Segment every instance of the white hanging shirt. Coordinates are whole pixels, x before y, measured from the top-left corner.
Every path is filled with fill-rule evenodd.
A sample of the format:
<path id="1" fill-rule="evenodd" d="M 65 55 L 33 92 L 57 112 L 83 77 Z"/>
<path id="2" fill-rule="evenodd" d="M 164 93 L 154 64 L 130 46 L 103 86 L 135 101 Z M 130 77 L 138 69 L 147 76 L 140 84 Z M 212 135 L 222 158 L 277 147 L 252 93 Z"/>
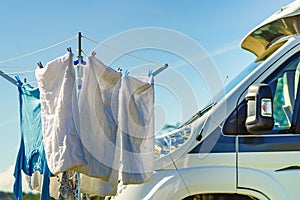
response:
<path id="1" fill-rule="evenodd" d="M 47 65 L 43 68 L 37 68 L 35 71 L 36 78 L 38 82 L 40 93 L 42 124 L 44 147 L 47 161 L 50 171 L 54 174 L 68 170 L 87 164 L 83 152 L 83 147 L 79 135 L 79 117 L 78 104 L 76 90 L 75 72 L 73 64 L 73 53 L 67 53 L 67 54 L 52 61 L 47 63 Z"/>
<path id="2" fill-rule="evenodd" d="M 103 179 L 91 177 L 83 174 L 81 176 L 81 186 L 80 190 L 81 192 L 86 194 L 104 197 L 107 196 L 114 196 L 117 194 L 118 188 L 119 173 L 120 155 L 120 151 L 115 150 L 115 158 L 119 158 L 114 160 L 113 168 L 112 169 L 107 181 L 101 180 Z M 119 144 L 119 137 L 117 137 L 117 142 L 115 143 Z"/>
<path id="3" fill-rule="evenodd" d="M 153 77 L 143 77 L 135 78 L 131 76 L 123 76 L 122 81 L 119 98 L 119 128 L 122 134 L 122 162 L 123 166 L 122 171 L 122 176 L 123 184 L 137 184 L 147 182 L 151 179 L 154 168 L 154 96 Z"/>
<path id="4" fill-rule="evenodd" d="M 84 167 L 85 174 L 89 176 L 98 177 L 105 181 L 109 181 L 113 169 L 118 170 L 119 168 L 119 162 L 115 162 L 115 160 L 120 160 L 120 151 L 117 132 L 118 128 L 117 120 L 118 112 L 118 98 L 121 79 L 121 73 L 116 71 L 111 68 L 106 66 L 94 56 L 87 57 L 86 69 L 82 88 L 79 99 L 80 125 L 81 130 L 80 133 L 82 142 L 84 146 L 85 155 L 88 162 L 88 165 Z"/>

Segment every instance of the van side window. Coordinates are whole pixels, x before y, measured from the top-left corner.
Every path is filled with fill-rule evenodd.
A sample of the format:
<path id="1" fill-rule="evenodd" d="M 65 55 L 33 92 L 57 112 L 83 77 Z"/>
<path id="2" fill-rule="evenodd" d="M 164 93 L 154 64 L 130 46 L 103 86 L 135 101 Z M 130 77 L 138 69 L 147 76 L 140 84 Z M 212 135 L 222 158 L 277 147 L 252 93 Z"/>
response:
<path id="1" fill-rule="evenodd" d="M 285 103 L 284 91 L 283 86 L 283 78 L 281 77 L 279 77 L 277 81 L 275 92 L 273 95 L 273 109 L 274 125 L 274 129 L 289 129 L 290 127 L 291 112 L 290 111 L 291 107 L 286 104 Z"/>
<path id="2" fill-rule="evenodd" d="M 296 115 L 300 114 L 299 108 L 300 94 L 299 78 L 300 76 L 300 51 L 291 57 L 285 62 L 262 83 L 268 84 L 271 88 L 273 96 L 273 109 L 274 125 L 273 129 L 269 134 L 283 133 L 298 132 L 300 133 L 300 118 Z M 245 123 L 247 112 L 247 105 L 245 100 L 241 102 L 225 121 L 222 131 L 224 134 L 233 135 L 239 134 L 244 135 L 250 134 L 245 127 Z"/>
<path id="3" fill-rule="evenodd" d="M 295 105 L 295 101 L 297 96 L 299 79 L 300 65 L 300 53 L 297 53 L 289 59 L 277 70 L 268 78 L 263 82 L 268 84 L 271 87 L 273 95 L 273 108 L 274 126 L 273 130 L 281 131 L 288 130 L 292 128 L 292 120 L 294 112 Z"/>

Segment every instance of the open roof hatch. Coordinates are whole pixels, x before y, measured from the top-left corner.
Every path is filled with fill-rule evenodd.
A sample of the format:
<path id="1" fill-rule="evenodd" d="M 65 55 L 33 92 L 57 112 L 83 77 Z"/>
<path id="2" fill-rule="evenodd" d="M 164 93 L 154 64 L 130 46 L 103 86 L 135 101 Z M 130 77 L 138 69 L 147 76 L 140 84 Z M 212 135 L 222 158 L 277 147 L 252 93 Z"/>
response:
<path id="1" fill-rule="evenodd" d="M 274 14 L 268 18 L 260 24 L 249 33 L 246 36 L 241 43 L 241 47 L 253 53 L 257 56 L 257 60 L 263 60 L 271 54 L 281 46 L 283 45 L 286 40 L 279 40 L 287 36 L 295 35 L 300 34 L 300 0 L 297 0 L 282 8 Z"/>

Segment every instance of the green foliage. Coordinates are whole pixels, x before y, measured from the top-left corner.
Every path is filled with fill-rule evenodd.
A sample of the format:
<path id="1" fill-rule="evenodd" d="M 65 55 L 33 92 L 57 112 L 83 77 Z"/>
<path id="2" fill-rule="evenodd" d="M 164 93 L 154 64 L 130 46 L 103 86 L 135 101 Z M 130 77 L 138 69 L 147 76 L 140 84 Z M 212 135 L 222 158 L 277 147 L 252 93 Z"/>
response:
<path id="1" fill-rule="evenodd" d="M 23 193 L 23 200 L 40 200 L 40 194 L 27 193 Z M 5 192 L 1 192 L 0 190 L 0 200 L 15 200 L 15 198 L 13 194 L 14 193 Z M 55 199 L 51 198 L 49 199 L 53 200 Z"/>
<path id="2" fill-rule="evenodd" d="M 161 131 L 162 133 L 169 132 L 176 129 L 180 126 L 180 123 L 178 122 L 174 125 L 166 123 L 162 129 Z"/>
<path id="3" fill-rule="evenodd" d="M 3 200 L 14 200 L 15 199 L 13 193 L 4 192 L 0 192 L 0 199 Z"/>

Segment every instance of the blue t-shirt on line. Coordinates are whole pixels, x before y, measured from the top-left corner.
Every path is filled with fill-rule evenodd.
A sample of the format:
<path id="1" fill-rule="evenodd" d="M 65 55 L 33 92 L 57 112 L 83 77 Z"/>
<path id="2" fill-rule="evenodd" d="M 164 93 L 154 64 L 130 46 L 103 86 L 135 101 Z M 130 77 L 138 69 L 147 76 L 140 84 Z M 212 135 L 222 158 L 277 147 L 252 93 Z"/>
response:
<path id="1" fill-rule="evenodd" d="M 21 135 L 19 151 L 17 157 L 14 174 L 15 179 L 14 188 L 14 194 L 17 200 L 22 200 L 22 177 L 21 170 L 27 175 L 31 176 L 35 171 L 39 171 L 43 176 L 41 199 L 50 199 L 49 190 L 50 174 L 51 174 L 48 168 L 44 150 L 42 131 L 41 114 L 40 97 L 40 93 L 38 88 L 33 88 L 28 84 L 23 84 L 19 82 L 18 91 L 19 89 L 20 116 L 20 129 Z"/>

